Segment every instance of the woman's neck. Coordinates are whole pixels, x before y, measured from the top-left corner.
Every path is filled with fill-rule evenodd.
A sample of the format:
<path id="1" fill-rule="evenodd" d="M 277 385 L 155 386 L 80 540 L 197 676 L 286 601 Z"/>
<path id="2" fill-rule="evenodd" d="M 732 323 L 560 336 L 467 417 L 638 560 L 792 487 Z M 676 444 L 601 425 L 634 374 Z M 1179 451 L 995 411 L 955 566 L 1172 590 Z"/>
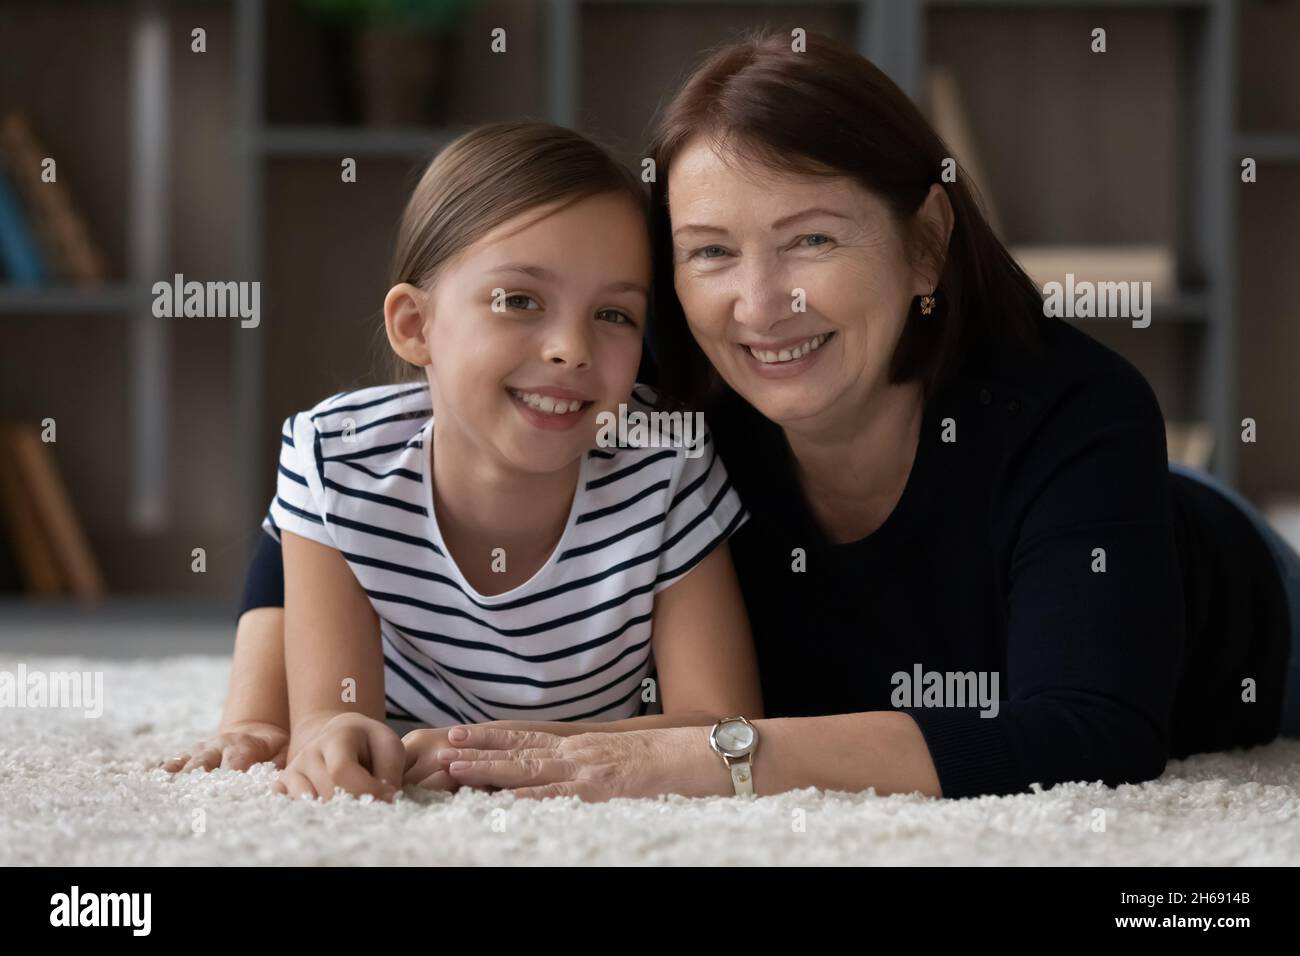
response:
<path id="1" fill-rule="evenodd" d="M 557 472 L 536 474 L 519 471 L 489 457 L 487 452 L 452 426 L 441 428 L 434 426 L 432 443 L 433 497 L 439 531 L 464 577 L 482 594 L 500 593 L 526 581 L 546 562 L 564 531 L 575 494 L 582 459 Z M 500 548 L 505 557 L 504 572 L 499 562 L 494 565 L 494 550 Z"/>
<path id="2" fill-rule="evenodd" d="M 831 410 L 814 421 L 796 423 L 782 428 L 794 458 L 796 475 L 806 499 L 828 538 L 838 544 L 868 536 L 885 522 L 901 498 L 914 464 L 924 410 L 924 391 L 918 382 L 890 385 L 863 402 Z"/>

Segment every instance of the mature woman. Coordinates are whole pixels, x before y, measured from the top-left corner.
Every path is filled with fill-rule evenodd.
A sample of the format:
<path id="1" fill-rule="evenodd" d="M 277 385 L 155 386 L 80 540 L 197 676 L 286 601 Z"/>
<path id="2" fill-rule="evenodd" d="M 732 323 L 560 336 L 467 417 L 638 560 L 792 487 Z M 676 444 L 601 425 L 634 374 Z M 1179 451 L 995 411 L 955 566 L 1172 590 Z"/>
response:
<path id="1" fill-rule="evenodd" d="M 1040 293 L 991 232 L 964 181 L 942 182 L 946 148 L 906 96 L 868 61 L 817 36 L 798 54 L 780 33 L 726 45 L 699 68 L 664 111 L 652 148 L 659 233 L 655 349 L 667 391 L 705 411 L 722 457 L 754 519 L 730 542 L 755 635 L 767 718 L 714 730 L 733 758 L 714 752 L 707 727 L 557 737 L 477 725 L 464 734 L 460 782 L 602 798 L 675 792 L 690 795 L 734 793 L 729 764 L 748 763 L 759 795 L 808 786 L 954 797 L 1008 793 L 1068 781 L 1140 782 L 1160 775 L 1168 758 L 1300 735 L 1300 560 L 1244 501 L 1200 475 L 1168 466 L 1162 416 L 1149 385 L 1126 361 L 1060 320 L 1044 318 Z"/>

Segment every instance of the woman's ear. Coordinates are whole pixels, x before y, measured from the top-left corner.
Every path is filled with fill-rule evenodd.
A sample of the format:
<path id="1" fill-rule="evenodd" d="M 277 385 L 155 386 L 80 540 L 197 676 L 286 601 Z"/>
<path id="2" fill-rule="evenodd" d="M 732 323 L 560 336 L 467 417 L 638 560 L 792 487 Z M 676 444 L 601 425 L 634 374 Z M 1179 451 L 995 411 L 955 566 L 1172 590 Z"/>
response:
<path id="1" fill-rule="evenodd" d="M 431 298 L 425 291 L 410 283 L 401 283 L 391 288 L 385 297 L 384 304 L 385 325 L 388 339 L 395 353 L 411 364 L 424 367 L 430 364 L 430 349 L 425 327 L 430 319 Z"/>
<path id="2" fill-rule="evenodd" d="M 914 218 L 919 251 L 917 258 L 918 271 L 916 295 L 932 294 L 938 282 L 945 264 L 954 221 L 954 213 L 946 191 L 939 183 L 933 183 Z"/>

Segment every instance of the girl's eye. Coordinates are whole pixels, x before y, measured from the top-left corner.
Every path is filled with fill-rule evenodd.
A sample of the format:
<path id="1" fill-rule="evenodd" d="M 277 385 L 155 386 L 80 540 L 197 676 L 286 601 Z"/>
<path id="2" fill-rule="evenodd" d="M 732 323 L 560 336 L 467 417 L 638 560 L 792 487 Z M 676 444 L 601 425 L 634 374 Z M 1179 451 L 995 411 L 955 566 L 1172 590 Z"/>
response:
<path id="1" fill-rule="evenodd" d="M 633 325 L 634 323 L 630 316 L 620 310 L 612 309 L 604 309 L 597 312 L 597 317 L 605 321 L 609 321 L 614 324 L 622 324 Z"/>
<path id="2" fill-rule="evenodd" d="M 541 308 L 532 297 L 525 294 L 513 294 L 505 297 L 504 302 L 508 308 L 529 310 L 531 308 Z"/>

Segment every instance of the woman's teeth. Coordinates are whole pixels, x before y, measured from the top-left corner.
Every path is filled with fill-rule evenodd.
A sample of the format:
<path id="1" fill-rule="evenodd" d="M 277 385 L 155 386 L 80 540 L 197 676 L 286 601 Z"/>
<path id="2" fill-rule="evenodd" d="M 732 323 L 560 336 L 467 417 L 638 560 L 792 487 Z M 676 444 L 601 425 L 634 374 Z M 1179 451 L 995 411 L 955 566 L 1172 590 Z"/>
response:
<path id="1" fill-rule="evenodd" d="M 571 400 L 557 399 L 530 392 L 523 392 L 512 389 L 507 389 L 512 396 L 533 408 L 547 414 L 564 415 L 579 411 L 585 403 L 580 400 Z"/>
<path id="2" fill-rule="evenodd" d="M 833 333 L 826 333 L 814 337 L 804 342 L 792 349 L 783 349 L 779 351 L 759 350 L 748 346 L 750 352 L 757 360 L 766 364 L 782 363 L 796 360 L 821 347 Z"/>

